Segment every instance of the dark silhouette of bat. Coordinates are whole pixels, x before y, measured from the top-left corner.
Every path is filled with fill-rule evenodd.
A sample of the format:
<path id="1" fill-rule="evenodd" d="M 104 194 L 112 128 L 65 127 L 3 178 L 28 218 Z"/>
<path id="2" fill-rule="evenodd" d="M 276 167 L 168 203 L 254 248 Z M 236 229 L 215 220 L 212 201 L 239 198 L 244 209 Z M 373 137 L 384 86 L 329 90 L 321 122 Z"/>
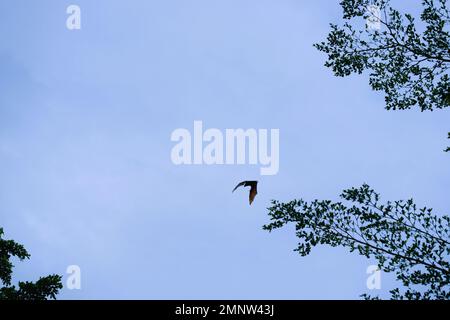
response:
<path id="1" fill-rule="evenodd" d="M 257 194 L 257 185 L 258 181 L 242 181 L 234 188 L 232 192 L 233 192 L 238 188 L 242 186 L 246 187 L 248 186 L 252 187 L 250 188 L 249 197 L 249 204 L 251 205 L 254 199 Z"/>

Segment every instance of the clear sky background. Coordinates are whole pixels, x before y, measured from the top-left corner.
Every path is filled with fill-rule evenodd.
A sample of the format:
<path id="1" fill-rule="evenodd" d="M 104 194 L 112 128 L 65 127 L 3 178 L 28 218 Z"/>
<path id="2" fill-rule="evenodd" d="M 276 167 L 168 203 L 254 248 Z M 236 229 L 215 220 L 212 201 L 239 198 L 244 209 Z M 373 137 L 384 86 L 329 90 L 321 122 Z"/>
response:
<path id="1" fill-rule="evenodd" d="M 419 205 L 434 207 L 437 213 L 449 213 L 450 168 L 448 154 L 444 153 L 450 121 L 450 111 L 385 111 L 383 95 L 370 90 L 367 75 L 336 78 L 323 65 L 326 57 L 311 46 L 327 37 L 329 23 L 340 21 L 341 9 L 337 1 L 252 0 L 128 1 L 99 0 L 55 1 L 1 0 L 0 9 L 0 224 L 5 230 L 5 237 L 23 243 L 32 256 L 30 261 L 16 263 L 15 280 L 35 280 L 52 272 L 64 275 L 68 265 L 77 264 L 81 269 L 82 290 L 62 290 L 59 298 L 214 299 L 358 299 L 363 292 L 384 296 L 394 284 L 392 275 L 382 274 L 382 290 L 369 292 L 366 287 L 366 268 L 374 262 L 340 248 L 318 247 L 306 258 L 292 251 L 297 244 L 292 226 L 269 234 L 260 228 L 268 221 L 267 210 L 271 199 L 286 201 L 296 198 L 337 200 L 341 190 L 367 182 L 387 201 L 413 197 Z M 259 166 L 173 166 L 170 157 L 170 133 L 179 127 L 192 130 L 193 120 L 202 120 L 205 128 L 280 128 L 280 169 L 278 175 L 259 177 Z M 238 181 L 257 178 L 260 190 L 252 207 L 248 206 L 246 190 L 230 193 Z M 81 7 L 82 30 L 66 30 L 66 7 L 73 2 Z"/>

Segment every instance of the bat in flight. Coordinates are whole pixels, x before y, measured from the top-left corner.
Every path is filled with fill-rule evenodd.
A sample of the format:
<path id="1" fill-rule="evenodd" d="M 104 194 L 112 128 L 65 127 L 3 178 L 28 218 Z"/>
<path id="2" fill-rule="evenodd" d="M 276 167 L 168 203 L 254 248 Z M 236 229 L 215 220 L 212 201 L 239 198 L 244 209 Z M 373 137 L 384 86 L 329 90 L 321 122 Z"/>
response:
<path id="1" fill-rule="evenodd" d="M 257 185 L 258 181 L 242 181 L 234 188 L 232 192 L 233 192 L 238 188 L 242 186 L 246 187 L 248 186 L 252 187 L 250 188 L 249 197 L 249 204 L 251 205 L 254 199 L 257 194 Z"/>

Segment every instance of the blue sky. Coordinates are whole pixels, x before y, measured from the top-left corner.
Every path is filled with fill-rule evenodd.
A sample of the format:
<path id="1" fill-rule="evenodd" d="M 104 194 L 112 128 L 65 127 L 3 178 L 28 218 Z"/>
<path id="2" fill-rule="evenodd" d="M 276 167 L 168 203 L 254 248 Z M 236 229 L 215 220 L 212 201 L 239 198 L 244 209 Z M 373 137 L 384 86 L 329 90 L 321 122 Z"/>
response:
<path id="1" fill-rule="evenodd" d="M 447 111 L 421 113 L 416 110 L 393 112 L 384 111 L 383 95 L 369 90 L 367 75 L 336 78 L 323 65 L 325 57 L 311 46 L 326 37 L 329 23 L 340 21 L 341 11 L 337 1 L 250 0 L 212 1 L 105 1 L 37 1 L 13 0 L 0 2 L 0 222 L 7 236 L 25 245 L 33 257 L 28 261 L 16 264 L 16 280 L 33 280 L 50 273 L 65 274 L 68 264 L 81 266 L 82 290 L 62 290 L 59 298 L 72 299 L 116 298 L 127 299 L 355 299 L 366 290 L 366 267 L 373 262 L 340 248 L 318 247 L 306 258 L 292 251 L 297 244 L 292 227 L 268 233 L 260 228 L 268 222 L 267 209 L 271 199 L 336 199 L 343 189 L 367 182 L 387 199 L 414 198 L 418 204 L 433 207 L 437 213 L 449 213 L 448 192 L 450 185 L 449 155 L 444 152 L 450 117 Z M 201 120 L 206 128 L 280 128 L 280 170 L 276 176 L 259 176 L 259 166 L 175 166 L 170 160 L 171 132 L 178 128 L 193 129 L 193 120 Z M 245 190 L 231 194 L 232 189 L 241 179 L 259 179 L 259 194 L 250 208 Z M 66 27 L 66 7 L 74 2 L 81 7 L 82 30 L 69 31 Z M 382 290 L 369 293 L 384 295 L 394 284 L 392 275 L 382 274 Z"/>

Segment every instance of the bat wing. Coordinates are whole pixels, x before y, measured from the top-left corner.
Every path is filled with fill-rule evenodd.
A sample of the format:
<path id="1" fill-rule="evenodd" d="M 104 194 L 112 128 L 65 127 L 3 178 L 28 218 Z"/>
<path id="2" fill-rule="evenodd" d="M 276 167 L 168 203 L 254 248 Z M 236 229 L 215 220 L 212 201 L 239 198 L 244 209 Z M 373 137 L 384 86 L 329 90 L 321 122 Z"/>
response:
<path id="1" fill-rule="evenodd" d="M 245 186 L 251 186 L 249 187 L 254 188 L 256 189 L 258 182 L 259 181 L 246 181 Z"/>
<path id="2" fill-rule="evenodd" d="M 232 192 L 233 192 L 238 188 L 242 186 L 245 186 L 247 182 L 248 181 L 243 181 L 241 182 L 234 188 Z"/>
<path id="3" fill-rule="evenodd" d="M 257 194 L 257 190 L 256 185 L 257 184 L 253 185 L 252 186 L 249 193 L 249 204 L 251 205 L 254 199 Z"/>

